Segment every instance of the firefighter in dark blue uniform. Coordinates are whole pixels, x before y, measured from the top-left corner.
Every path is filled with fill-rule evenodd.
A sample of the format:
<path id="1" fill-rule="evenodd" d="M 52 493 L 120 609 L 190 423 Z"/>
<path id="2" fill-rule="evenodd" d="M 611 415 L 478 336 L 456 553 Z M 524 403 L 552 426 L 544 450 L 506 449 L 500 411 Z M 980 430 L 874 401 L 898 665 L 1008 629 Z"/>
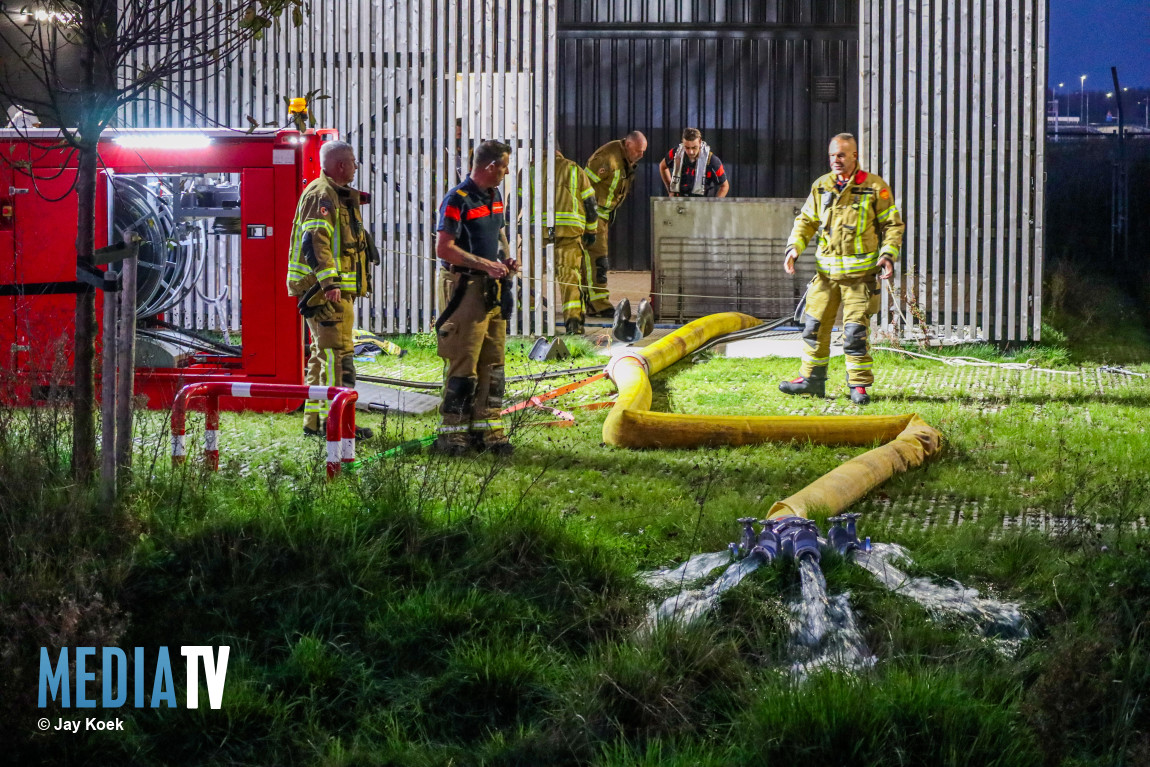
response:
<path id="1" fill-rule="evenodd" d="M 450 455 L 462 455 L 474 448 L 508 456 L 514 451 L 504 432 L 500 416 L 504 393 L 505 319 L 501 307 L 501 281 L 518 270 L 517 261 L 511 256 L 504 230 L 505 218 L 502 196 L 498 188 L 508 170 L 510 145 L 489 139 L 475 149 L 471 174 L 459 185 L 448 192 L 441 205 L 436 250 L 446 274 L 446 287 L 450 297 L 436 323 L 438 354 L 446 361 L 445 384 L 440 410 L 441 420 L 433 450 Z"/>

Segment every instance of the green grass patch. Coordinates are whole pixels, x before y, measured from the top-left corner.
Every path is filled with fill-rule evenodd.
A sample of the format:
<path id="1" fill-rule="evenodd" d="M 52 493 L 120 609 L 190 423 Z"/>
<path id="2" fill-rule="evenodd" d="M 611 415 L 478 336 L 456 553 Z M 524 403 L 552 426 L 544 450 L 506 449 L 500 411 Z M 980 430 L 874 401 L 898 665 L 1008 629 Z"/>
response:
<path id="1" fill-rule="evenodd" d="M 906 546 L 913 558 L 909 574 L 964 585 L 1022 606 L 1032 636 L 1009 658 L 969 620 L 930 614 L 838 555 L 822 559 L 830 594 L 848 593 L 876 668 L 855 674 L 821 673 L 799 685 L 789 675 L 790 604 L 800 596 L 794 564 L 761 569 L 723 596 L 713 614 L 695 625 L 637 633 L 656 594 L 635 578 L 636 571 L 679 563 L 695 552 L 720 550 L 738 536 L 737 517 L 757 515 L 865 449 L 796 444 L 698 450 L 626 451 L 602 445 L 603 411 L 576 407 L 610 398 L 613 387 L 603 380 L 554 401 L 577 417 L 567 429 L 543 425 L 555 417 L 528 408 L 510 421 L 517 452 L 510 460 L 381 454 L 434 428 L 436 415 L 361 417 L 379 436 L 358 446 L 366 466 L 335 483 L 324 483 L 325 445 L 299 435 L 299 415 L 223 414 L 220 472 L 205 472 L 197 460 L 171 468 L 165 413 L 140 413 L 133 479 L 122 504 L 108 509 L 68 480 L 69 423 L 65 409 L 0 410 L 0 512 L 6 533 L 0 565 L 0 656 L 6 663 L 5 740 L 11 759 L 41 763 L 388 765 L 767 765 L 801 758 L 834 765 L 1140 765 L 1150 754 L 1146 615 L 1150 614 L 1150 441 L 1144 424 L 1150 380 L 1093 370 L 1097 362 L 1119 362 L 1150 373 L 1137 336 L 1119 346 L 1083 347 L 1070 332 L 1031 349 L 953 348 L 929 353 L 1054 366 L 1071 374 L 961 366 L 879 352 L 870 415 L 916 412 L 944 433 L 944 453 L 921 469 L 897 476 L 858 502 L 861 535 Z M 232 646 L 223 709 L 119 709 L 126 732 L 54 737 L 33 732 L 39 646 Z M 672 366 L 653 381 L 656 410 L 723 415 L 855 415 L 836 359 L 826 400 L 788 398 L 776 383 L 795 372 L 793 359 L 732 360 L 710 354 Z M 429 334 L 396 339 L 409 353 L 361 364 L 361 371 L 411 380 L 438 380 L 443 366 Z M 570 361 L 528 361 L 526 340 L 509 347 L 508 376 L 591 365 L 606 359 L 575 343 Z M 508 398 L 517 401 L 575 379 L 516 384 Z M 201 450 L 202 415 L 189 421 L 188 455 Z"/>

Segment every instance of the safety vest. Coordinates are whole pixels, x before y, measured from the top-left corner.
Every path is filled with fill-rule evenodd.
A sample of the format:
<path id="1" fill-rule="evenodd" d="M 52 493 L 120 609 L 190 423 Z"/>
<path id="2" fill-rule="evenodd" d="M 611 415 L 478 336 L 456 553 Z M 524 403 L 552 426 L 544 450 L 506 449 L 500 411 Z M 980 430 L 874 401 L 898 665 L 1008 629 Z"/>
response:
<path id="1" fill-rule="evenodd" d="M 588 161 L 586 172 L 592 184 L 597 201 L 597 210 L 599 218 L 605 220 L 609 219 L 612 212 L 620 205 L 630 192 L 634 181 L 634 165 L 628 162 L 625 155 L 623 140 L 617 140 L 608 143 L 596 150 Z"/>
<path id="2" fill-rule="evenodd" d="M 305 188 L 297 205 L 292 231 L 287 279 L 288 292 L 293 296 L 300 296 L 318 281 L 325 291 L 334 287 L 351 296 L 364 296 L 370 292 L 370 271 L 367 255 L 367 236 L 362 223 L 361 210 L 362 193 L 350 187 L 338 187 L 324 173 Z"/>
<path id="3" fill-rule="evenodd" d="M 835 173 L 829 173 L 816 180 L 795 222 L 787 244 L 801 254 L 817 232 L 816 268 L 818 272 L 833 278 L 855 277 L 874 270 L 882 256 L 897 262 L 900 253 L 905 227 L 888 185 L 880 176 L 858 170 L 840 192 L 835 187 Z"/>

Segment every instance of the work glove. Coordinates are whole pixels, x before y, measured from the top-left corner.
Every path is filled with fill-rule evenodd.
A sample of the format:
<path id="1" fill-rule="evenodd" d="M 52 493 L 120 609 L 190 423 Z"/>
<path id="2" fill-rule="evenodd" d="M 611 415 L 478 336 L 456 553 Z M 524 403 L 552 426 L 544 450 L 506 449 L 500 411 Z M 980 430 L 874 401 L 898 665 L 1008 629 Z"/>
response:
<path id="1" fill-rule="evenodd" d="M 327 302 L 319 307 L 314 317 L 318 322 L 325 322 L 338 320 L 342 317 L 341 306 L 342 305 L 330 302 Z"/>
<path id="2" fill-rule="evenodd" d="M 322 292 L 317 292 L 307 303 L 307 313 L 300 312 L 306 317 L 319 322 L 325 322 L 337 319 L 341 316 L 341 306 L 340 304 L 327 301 Z"/>
<path id="3" fill-rule="evenodd" d="M 596 240 L 596 235 L 593 233 L 584 233 L 582 236 L 582 243 L 585 248 L 589 248 L 593 245 Z"/>

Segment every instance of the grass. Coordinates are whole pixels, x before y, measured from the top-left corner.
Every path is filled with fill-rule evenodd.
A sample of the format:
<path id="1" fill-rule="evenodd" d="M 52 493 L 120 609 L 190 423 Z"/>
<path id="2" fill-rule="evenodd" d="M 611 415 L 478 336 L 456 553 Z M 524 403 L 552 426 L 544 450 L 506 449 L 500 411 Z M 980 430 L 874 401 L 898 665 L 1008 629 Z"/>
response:
<path id="1" fill-rule="evenodd" d="M 1150 614 L 1149 443 L 1144 424 L 1150 380 L 1088 370 L 1072 376 L 961 367 L 879 353 L 873 413 L 917 412 L 946 435 L 943 457 L 912 473 L 896 477 L 858 503 L 861 534 L 905 545 L 915 558 L 910 573 L 960 582 L 1023 605 L 1033 637 L 1008 659 L 964 621 L 933 617 L 836 555 L 822 560 L 830 592 L 848 592 L 878 666 L 860 675 L 820 674 L 800 685 L 787 676 L 788 607 L 799 589 L 793 565 L 762 569 L 724 596 L 713 616 L 689 628 L 669 626 L 641 638 L 636 632 L 654 595 L 634 573 L 721 548 L 736 536 L 735 518 L 757 514 L 862 450 L 789 444 L 711 450 L 621 451 L 600 444 L 604 412 L 574 407 L 610 397 L 610 383 L 597 382 L 552 403 L 577 415 L 568 429 L 539 425 L 554 418 L 528 409 L 515 423 L 516 457 L 451 460 L 416 454 L 380 458 L 335 484 L 323 483 L 324 445 L 298 436 L 299 417 L 225 413 L 221 428 L 222 470 L 204 474 L 195 462 L 168 468 L 163 414 L 141 414 L 135 482 L 121 506 L 109 510 L 67 483 L 67 412 L 0 410 L 0 510 L 7 534 L 0 563 L 0 655 L 6 667 L 2 735 L 13 759 L 41 763 L 397 765 L 709 765 L 786 763 L 980 765 L 1137 765 L 1150 761 L 1146 614 Z M 129 646 L 232 645 L 223 709 L 124 709 L 96 714 L 124 718 L 126 733 L 40 734 L 32 730 L 39 646 Z M 795 362 L 703 356 L 668 369 L 655 380 L 655 409 L 716 414 L 847 414 L 860 412 L 837 384 L 828 400 L 787 399 L 774 388 Z M 1096 358 L 1068 333 L 1064 346 L 1012 351 L 1006 361 L 1041 357 L 1043 364 L 1117 362 L 1150 373 L 1137 330 Z M 408 355 L 365 363 L 361 371 L 433 381 L 442 369 L 427 336 L 399 338 Z M 432 415 L 367 419 L 381 437 L 359 447 L 368 456 L 433 429 Z M 532 363 L 522 342 L 508 350 L 508 375 L 593 363 L 592 348 L 565 363 Z M 565 382 L 516 385 L 510 399 L 521 399 Z M 993 358 L 991 348 L 960 353 Z M 203 431 L 193 418 L 190 443 Z"/>

